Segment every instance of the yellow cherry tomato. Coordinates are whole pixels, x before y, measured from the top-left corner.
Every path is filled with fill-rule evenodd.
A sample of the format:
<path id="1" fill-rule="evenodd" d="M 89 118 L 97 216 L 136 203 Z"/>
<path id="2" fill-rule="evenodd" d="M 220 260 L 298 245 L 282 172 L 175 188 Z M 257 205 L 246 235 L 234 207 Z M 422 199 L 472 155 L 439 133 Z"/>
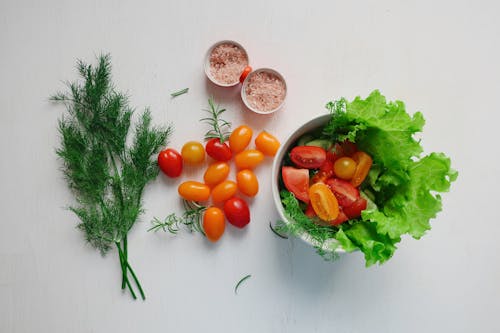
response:
<path id="1" fill-rule="evenodd" d="M 209 199 L 210 195 L 210 188 L 206 185 L 200 182 L 194 181 L 187 181 L 180 184 L 178 188 L 178 192 L 180 196 L 186 200 L 191 201 L 205 201 Z"/>
<path id="2" fill-rule="evenodd" d="M 240 192 L 247 196 L 252 197 L 257 194 L 259 189 L 259 185 L 258 180 L 254 172 L 248 169 L 246 169 L 238 172 L 236 176 L 237 184 L 238 188 Z"/>
<path id="3" fill-rule="evenodd" d="M 338 202 L 335 196 L 328 186 L 323 183 L 315 183 L 309 188 L 309 192 L 310 202 L 314 211 L 321 220 L 329 222 L 336 219 L 339 214 L 339 207 Z"/>
<path id="4" fill-rule="evenodd" d="M 211 164 L 210 164 L 204 174 L 204 183 L 211 187 L 216 185 L 225 180 L 227 177 L 230 171 L 230 169 L 229 165 L 225 162 L 215 162 Z"/>
<path id="5" fill-rule="evenodd" d="M 256 148 L 260 151 L 265 155 L 270 156 L 275 156 L 280 146 L 280 143 L 276 137 L 265 131 L 263 131 L 256 137 L 255 142 Z"/>
<path id="6" fill-rule="evenodd" d="M 238 169 L 253 169 L 263 161 L 264 157 L 263 153 L 258 150 L 253 149 L 249 150 L 245 150 L 235 155 L 235 163 Z"/>
<path id="7" fill-rule="evenodd" d="M 200 142 L 194 141 L 190 141 L 186 143 L 185 143 L 183 147 L 182 146 L 181 154 L 183 159 L 185 163 L 192 164 L 198 164 L 202 163 L 205 159 L 205 151 L 204 147 Z"/>
<path id="8" fill-rule="evenodd" d="M 228 180 L 227 180 L 220 183 L 213 188 L 212 193 L 212 199 L 214 203 L 218 203 L 223 202 L 233 197 L 237 190 L 237 185 L 234 181 Z"/>
<path id="9" fill-rule="evenodd" d="M 213 242 L 218 241 L 223 234 L 225 230 L 225 218 L 223 212 L 220 208 L 214 207 L 208 207 L 204 213 L 203 218 L 203 229 L 205 232 L 207 239 Z"/>
<path id="10" fill-rule="evenodd" d="M 348 157 L 342 157 L 338 159 L 337 159 L 334 164 L 334 173 L 337 177 L 345 180 L 349 180 L 353 177 L 356 170 L 357 164 L 352 158 Z"/>
<path id="11" fill-rule="evenodd" d="M 253 133 L 252 129 L 246 125 L 242 125 L 233 130 L 229 138 L 229 145 L 231 150 L 234 154 L 238 153 L 242 151 L 247 147 L 251 140 Z"/>

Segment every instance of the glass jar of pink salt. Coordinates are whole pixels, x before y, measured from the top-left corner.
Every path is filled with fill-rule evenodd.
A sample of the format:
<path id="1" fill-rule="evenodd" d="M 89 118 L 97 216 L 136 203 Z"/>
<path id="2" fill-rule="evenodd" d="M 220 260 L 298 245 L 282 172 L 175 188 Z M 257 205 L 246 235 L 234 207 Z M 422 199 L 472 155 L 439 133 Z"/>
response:
<path id="1" fill-rule="evenodd" d="M 222 87 L 233 87 L 242 82 L 241 97 L 247 108 L 256 113 L 263 114 L 269 114 L 278 110 L 283 106 L 286 95 L 287 89 L 285 81 L 282 75 L 273 69 L 263 68 L 253 71 L 249 64 L 249 60 L 247 52 L 239 43 L 229 40 L 225 40 L 216 43 L 208 50 L 205 62 L 205 72 L 209 80 Z"/>

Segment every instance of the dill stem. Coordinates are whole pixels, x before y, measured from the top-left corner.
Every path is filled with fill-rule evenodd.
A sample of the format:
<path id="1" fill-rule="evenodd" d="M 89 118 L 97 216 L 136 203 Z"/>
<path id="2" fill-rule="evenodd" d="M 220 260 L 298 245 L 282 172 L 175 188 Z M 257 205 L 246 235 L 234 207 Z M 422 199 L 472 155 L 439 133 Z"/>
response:
<path id="1" fill-rule="evenodd" d="M 143 300 L 145 300 L 145 295 L 141 285 L 134 271 L 128 262 L 127 260 L 126 265 L 126 266 L 130 272 L 138 288 L 140 293 Z"/>
<path id="2" fill-rule="evenodd" d="M 120 242 L 115 243 L 118 249 L 118 252 L 120 260 L 122 272 L 122 289 L 125 289 L 125 285 L 127 286 L 134 300 L 137 299 L 137 298 L 129 281 L 127 277 L 127 261 L 124 255 L 120 246 Z"/>

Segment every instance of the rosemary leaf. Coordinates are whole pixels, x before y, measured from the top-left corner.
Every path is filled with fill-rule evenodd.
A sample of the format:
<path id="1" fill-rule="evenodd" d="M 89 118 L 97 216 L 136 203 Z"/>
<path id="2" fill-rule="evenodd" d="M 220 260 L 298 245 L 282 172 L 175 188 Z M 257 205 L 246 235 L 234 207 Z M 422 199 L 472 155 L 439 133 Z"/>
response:
<path id="1" fill-rule="evenodd" d="M 190 88 L 184 88 L 184 89 L 174 92 L 170 94 L 172 98 L 188 93 L 189 89 Z"/>

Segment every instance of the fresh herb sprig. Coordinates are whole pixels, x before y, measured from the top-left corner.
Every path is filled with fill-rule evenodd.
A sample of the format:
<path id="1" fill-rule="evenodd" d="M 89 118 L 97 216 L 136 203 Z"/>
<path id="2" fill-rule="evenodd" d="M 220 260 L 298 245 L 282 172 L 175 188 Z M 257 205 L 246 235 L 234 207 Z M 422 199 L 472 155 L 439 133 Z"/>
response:
<path id="1" fill-rule="evenodd" d="M 205 135 L 205 140 L 209 140 L 214 138 L 218 138 L 222 144 L 228 139 L 230 134 L 229 132 L 231 128 L 231 123 L 221 118 L 221 116 L 226 110 L 225 108 L 221 108 L 218 104 L 217 105 L 212 97 L 208 99 L 209 108 L 204 110 L 210 114 L 210 117 L 202 118 L 201 121 L 208 123 L 212 127 Z"/>
<path id="2" fill-rule="evenodd" d="M 161 220 L 155 217 L 152 221 L 152 227 L 147 231 L 152 231 L 156 232 L 161 230 L 175 234 L 181 229 L 181 226 L 185 226 L 190 232 L 199 232 L 205 235 L 202 225 L 203 214 L 207 208 L 195 202 L 183 200 L 184 212 L 179 216 L 174 213 L 170 214 L 163 220 Z"/>
<path id="3" fill-rule="evenodd" d="M 238 294 L 238 290 L 240 286 L 242 283 L 250 278 L 251 278 L 251 276 L 253 275 L 249 274 L 245 276 L 239 280 L 235 286 L 234 291 L 235 294 Z"/>
<path id="4" fill-rule="evenodd" d="M 63 170 L 69 186 L 76 196 L 76 204 L 69 208 L 81 219 L 78 228 L 84 232 L 86 240 L 104 255 L 114 246 L 117 248 L 122 272 L 122 289 L 128 288 L 134 300 L 136 296 L 131 284 L 131 278 L 136 285 L 142 298 L 145 299 L 145 294 L 137 277 L 128 260 L 127 234 L 143 211 L 141 199 L 145 186 L 157 176 L 159 171 L 156 160 L 153 158 L 166 143 L 172 131 L 172 127 L 162 128 L 152 126 L 151 113 L 147 110 L 141 114 L 135 127 L 131 145 L 126 144 L 129 135 L 133 110 L 130 106 L 126 95 L 116 91 L 111 80 L 111 63 L 109 55 L 100 55 L 96 67 L 81 61 L 77 61 L 77 70 L 83 82 L 68 83 L 69 92 L 60 92 L 52 96 L 50 100 L 64 104 L 68 112 L 59 121 L 59 130 L 61 138 L 61 145 L 56 152 L 63 162 Z"/>
<path id="5" fill-rule="evenodd" d="M 184 88 L 184 89 L 174 92 L 170 94 L 172 98 L 174 98 L 181 95 L 188 93 L 189 89 L 190 88 Z"/>

